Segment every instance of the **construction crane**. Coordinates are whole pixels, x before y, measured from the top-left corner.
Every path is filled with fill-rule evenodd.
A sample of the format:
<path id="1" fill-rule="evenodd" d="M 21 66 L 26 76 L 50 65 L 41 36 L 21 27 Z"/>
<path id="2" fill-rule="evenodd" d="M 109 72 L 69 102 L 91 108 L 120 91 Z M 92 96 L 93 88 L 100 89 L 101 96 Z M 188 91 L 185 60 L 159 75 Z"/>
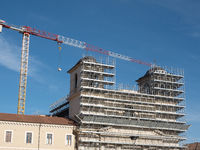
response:
<path id="1" fill-rule="evenodd" d="M 26 87 L 27 79 L 28 64 L 29 48 L 30 35 L 34 35 L 40 37 L 55 41 L 59 44 L 63 43 L 69 45 L 83 49 L 99 53 L 110 56 L 129 61 L 144 65 L 151 66 L 151 63 L 136 59 L 135 58 L 123 55 L 109 51 L 103 49 L 89 44 L 85 42 L 80 41 L 66 37 L 59 35 L 40 30 L 27 26 L 20 26 L 12 25 L 7 23 L 3 20 L 0 20 L 0 34 L 2 31 L 2 27 L 14 30 L 19 32 L 23 34 L 22 43 L 21 59 L 20 74 L 19 89 L 18 98 L 18 102 L 17 113 L 20 114 L 24 114 L 25 110 Z"/>

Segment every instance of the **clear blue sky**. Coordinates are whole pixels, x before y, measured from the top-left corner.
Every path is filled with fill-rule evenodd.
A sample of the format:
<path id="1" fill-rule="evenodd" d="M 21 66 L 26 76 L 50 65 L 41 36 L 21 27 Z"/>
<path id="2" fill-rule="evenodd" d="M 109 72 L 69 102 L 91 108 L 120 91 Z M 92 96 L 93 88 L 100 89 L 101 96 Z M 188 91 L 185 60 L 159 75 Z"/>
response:
<path id="1" fill-rule="evenodd" d="M 55 1 L 51 0 L 45 1 L 36 0 L 32 1 L 22 0 L 8 0 L 0 2 L 0 19 L 4 20 L 9 23 L 17 25 L 24 25 L 86 42 L 104 49 L 129 56 L 146 61 L 151 62 L 155 59 L 157 60 L 157 65 L 170 67 L 184 69 L 185 73 L 185 84 L 187 108 L 187 122 L 192 125 L 188 131 L 188 136 L 189 142 L 197 141 L 200 142 L 200 132 L 199 128 L 200 122 L 200 86 L 200 66 L 199 68 L 200 56 L 200 1 L 196 0 L 191 1 L 181 0 L 142 0 L 138 1 L 134 0 L 103 0 L 99 1 L 95 0 L 63 0 Z M 25 114 L 32 114 L 37 111 L 43 114 L 47 114 L 49 109 L 49 105 L 58 100 L 69 93 L 69 76 L 66 72 L 85 54 L 84 50 L 66 45 L 62 44 L 61 61 L 61 72 L 56 71 L 59 65 L 58 48 L 57 43 L 53 41 L 34 36 L 30 36 L 30 48 L 26 103 Z M 15 31 L 4 28 L 0 36 L 0 112 L 9 113 L 16 113 L 19 87 L 19 80 L 20 60 L 22 40 L 22 35 Z M 146 66 L 122 60 L 117 59 L 116 74 L 116 82 L 125 84 L 136 85 L 135 80 L 144 75 L 149 68 Z M 92 55 L 106 57 L 92 52 L 88 53 Z"/>

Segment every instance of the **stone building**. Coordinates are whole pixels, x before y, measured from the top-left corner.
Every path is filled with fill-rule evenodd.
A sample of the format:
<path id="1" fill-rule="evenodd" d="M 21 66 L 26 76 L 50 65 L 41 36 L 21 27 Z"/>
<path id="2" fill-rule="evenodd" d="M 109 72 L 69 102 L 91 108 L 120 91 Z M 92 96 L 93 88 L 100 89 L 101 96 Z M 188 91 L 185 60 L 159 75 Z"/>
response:
<path id="1" fill-rule="evenodd" d="M 115 60 L 110 60 L 108 57 L 106 60 L 100 59 L 98 60 L 92 57 L 87 56 L 78 61 L 78 63 L 67 72 L 70 74 L 70 91 L 69 95 L 51 105 L 50 108 L 51 115 L 68 117 L 80 124 L 76 131 L 77 139 L 77 145 L 79 150 L 129 150 L 133 149 L 142 150 L 157 149 L 172 150 L 185 149 L 184 142 L 188 138 L 184 135 L 190 125 L 187 124 L 185 117 L 185 111 L 184 80 L 184 70 L 168 68 L 164 68 L 157 66 L 151 66 L 144 76 L 135 81 L 139 84 L 132 87 L 128 85 L 124 86 L 121 84 L 115 84 Z"/>

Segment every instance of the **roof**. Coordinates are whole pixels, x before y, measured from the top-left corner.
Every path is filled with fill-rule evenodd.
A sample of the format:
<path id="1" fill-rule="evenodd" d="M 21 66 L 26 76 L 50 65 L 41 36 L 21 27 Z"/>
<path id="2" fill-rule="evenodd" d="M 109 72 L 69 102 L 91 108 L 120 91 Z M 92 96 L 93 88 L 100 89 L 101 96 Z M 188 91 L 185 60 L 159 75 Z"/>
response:
<path id="1" fill-rule="evenodd" d="M 152 74 L 154 72 L 158 70 L 166 71 L 164 69 L 158 66 L 156 66 L 148 70 L 144 76 L 148 76 Z"/>
<path id="2" fill-rule="evenodd" d="M 72 70 L 80 63 L 87 60 L 89 62 L 93 62 L 97 63 L 96 59 L 94 57 L 90 56 L 86 56 L 84 57 L 77 62 L 71 69 L 66 72 L 68 73 L 72 72 L 70 71 Z"/>
<path id="3" fill-rule="evenodd" d="M 0 113 L 0 121 L 4 121 L 17 122 L 34 123 L 50 124 L 59 125 L 79 125 L 72 120 L 68 118 L 57 117 L 45 116 L 40 116 L 28 115 L 14 114 L 4 113 Z"/>
<path id="4" fill-rule="evenodd" d="M 135 81 L 137 82 L 145 77 L 149 76 L 156 71 L 159 70 L 166 71 L 164 69 L 158 66 L 154 66 L 154 67 L 148 70 L 143 77 L 141 77 L 137 80 Z"/>
<path id="5" fill-rule="evenodd" d="M 194 143 L 192 143 L 185 145 L 188 146 L 189 150 L 200 150 L 200 143 L 198 142 Z"/>

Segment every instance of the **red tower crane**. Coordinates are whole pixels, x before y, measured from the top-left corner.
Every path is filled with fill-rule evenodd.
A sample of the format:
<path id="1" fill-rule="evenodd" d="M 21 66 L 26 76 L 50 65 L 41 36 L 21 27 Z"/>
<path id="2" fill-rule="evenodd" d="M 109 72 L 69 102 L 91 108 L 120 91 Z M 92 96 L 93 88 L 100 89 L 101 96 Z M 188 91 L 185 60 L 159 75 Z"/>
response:
<path id="1" fill-rule="evenodd" d="M 83 49 L 96 52 L 99 53 L 114 57 L 133 62 L 144 65 L 151 66 L 151 63 L 136 59 L 135 58 L 123 55 L 109 51 L 103 49 L 89 44 L 84 42 L 73 39 L 59 35 L 40 30 L 26 26 L 17 26 L 9 24 L 2 20 L 0 20 L 0 32 L 2 32 L 2 27 L 14 30 L 19 32 L 23 34 L 22 43 L 21 59 L 20 74 L 19 89 L 18 100 L 18 104 L 17 113 L 20 114 L 24 114 L 25 110 L 26 87 L 27 80 L 28 60 L 29 52 L 29 48 L 30 34 L 51 40 L 61 43 L 69 45 Z"/>

